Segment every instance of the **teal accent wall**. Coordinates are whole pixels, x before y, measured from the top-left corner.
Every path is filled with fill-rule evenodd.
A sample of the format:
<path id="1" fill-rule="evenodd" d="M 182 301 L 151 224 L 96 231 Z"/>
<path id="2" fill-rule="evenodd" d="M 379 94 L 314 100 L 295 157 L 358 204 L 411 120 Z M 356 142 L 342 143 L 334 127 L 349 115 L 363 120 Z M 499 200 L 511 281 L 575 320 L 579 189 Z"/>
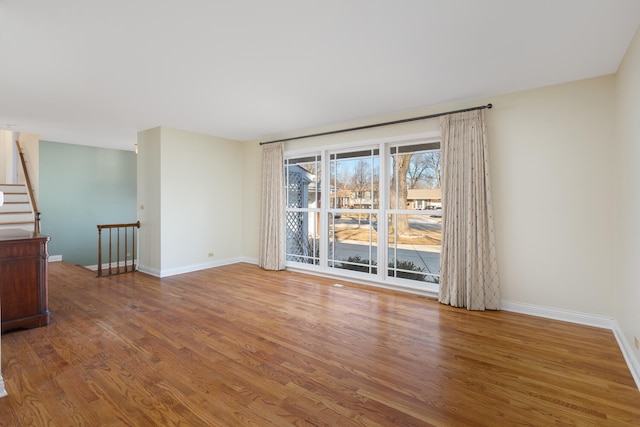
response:
<path id="1" fill-rule="evenodd" d="M 136 214 L 137 201 L 136 192 L 136 156 L 134 152 L 45 141 L 40 141 L 39 150 L 39 208 L 42 214 L 41 221 L 41 233 L 50 236 L 49 255 L 62 255 L 63 261 L 84 266 L 94 266 L 98 264 L 97 255 L 97 224 L 133 223 L 137 221 Z"/>

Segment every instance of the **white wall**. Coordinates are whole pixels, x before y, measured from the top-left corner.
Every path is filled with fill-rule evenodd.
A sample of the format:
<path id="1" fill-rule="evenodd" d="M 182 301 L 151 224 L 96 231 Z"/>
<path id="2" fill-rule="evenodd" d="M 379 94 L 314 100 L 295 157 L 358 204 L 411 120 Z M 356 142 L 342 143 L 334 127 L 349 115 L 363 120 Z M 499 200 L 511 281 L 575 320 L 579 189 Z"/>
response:
<path id="1" fill-rule="evenodd" d="M 15 161 L 15 145 L 12 131 L 0 129 L 0 183 L 11 184 L 16 183 L 17 179 L 16 175 L 17 165 Z"/>
<path id="2" fill-rule="evenodd" d="M 503 299 L 546 307 L 609 317 L 615 313 L 611 277 L 613 262 L 611 229 L 613 172 L 614 75 L 571 83 L 413 112 L 400 116 L 371 119 L 369 123 L 415 116 L 493 102 L 494 108 L 486 112 L 490 153 L 498 260 Z M 287 149 L 337 144 L 428 131 L 439 128 L 438 119 L 305 140 L 285 144 Z M 245 237 L 245 255 L 257 258 L 259 213 L 258 209 L 245 212 L 245 230 L 253 230 Z M 245 173 L 246 204 L 255 204 L 259 197 L 260 168 L 253 168 Z M 255 165 L 260 152 L 256 141 L 244 147 L 248 162 Z M 360 122 L 337 125 L 336 129 L 364 124 Z"/>
<path id="3" fill-rule="evenodd" d="M 137 177 L 137 217 L 141 224 L 138 235 L 138 265 L 140 270 L 158 276 L 161 270 L 161 188 L 162 181 L 160 164 L 161 146 L 161 128 L 158 127 L 140 132 L 137 137 L 138 151 L 136 167 Z"/>
<path id="4" fill-rule="evenodd" d="M 38 135 L 20 132 L 19 137 L 19 142 L 23 152 L 31 184 L 36 202 L 39 200 L 39 142 L 40 136 Z M 22 183 L 26 182 L 25 180 L 23 171 L 21 165 L 18 165 L 19 175 L 19 182 Z M 18 164 L 20 160 L 18 156 Z"/>
<path id="5" fill-rule="evenodd" d="M 36 200 L 38 200 L 39 188 L 39 135 L 30 134 L 22 132 L 19 133 L 6 130 L 0 130 L 0 182 L 10 184 L 21 183 L 25 183 L 24 175 L 15 143 L 16 138 L 19 140 L 28 170 L 30 179 Z"/>
<path id="6" fill-rule="evenodd" d="M 162 127 L 141 132 L 138 137 L 138 214 L 141 221 L 140 240 L 140 269 L 160 277 L 210 267 L 237 260 L 242 256 L 243 174 L 242 144 L 236 141 L 179 130 Z"/>
<path id="7" fill-rule="evenodd" d="M 611 230 L 613 173 L 614 76 L 607 76 L 538 89 L 494 98 L 495 109 L 487 114 L 496 227 L 496 240 L 503 299 L 547 307 L 610 317 L 614 315 L 611 276 L 613 262 Z"/>
<path id="8" fill-rule="evenodd" d="M 615 317 L 638 363 L 640 363 L 640 350 L 634 346 L 634 337 L 640 338 L 640 30 L 639 28 L 618 72 L 616 90 L 617 139 L 616 178 L 613 190 L 616 202 L 616 214 L 614 218 L 615 242 L 614 251 L 615 267 L 612 281 L 615 285 L 615 298 L 616 304 Z"/>
<path id="9" fill-rule="evenodd" d="M 172 129 L 162 128 L 162 259 L 163 271 L 212 263 L 218 260 L 228 260 L 242 256 L 242 223 L 243 201 L 242 191 L 243 173 L 242 145 L 236 141 Z"/>
<path id="10" fill-rule="evenodd" d="M 252 141 L 243 143 L 243 160 L 244 164 L 243 175 L 243 205 L 244 207 L 242 215 L 243 223 L 243 240 L 242 244 L 244 257 L 252 262 L 257 263 L 258 261 L 260 234 L 261 190 L 262 181 L 261 174 L 262 169 L 261 164 L 261 159 L 262 149 L 257 141 Z"/>

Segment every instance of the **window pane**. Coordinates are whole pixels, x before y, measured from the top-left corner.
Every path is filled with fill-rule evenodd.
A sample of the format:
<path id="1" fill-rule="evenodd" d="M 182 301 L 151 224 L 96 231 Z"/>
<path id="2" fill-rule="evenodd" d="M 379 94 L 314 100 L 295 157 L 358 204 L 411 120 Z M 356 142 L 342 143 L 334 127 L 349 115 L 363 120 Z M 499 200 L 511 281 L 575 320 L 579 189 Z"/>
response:
<path id="1" fill-rule="evenodd" d="M 317 265 L 319 264 L 319 243 L 317 231 L 319 227 L 317 219 L 317 214 L 306 212 L 290 212 L 286 213 L 287 260 L 291 261 Z"/>
<path id="2" fill-rule="evenodd" d="M 334 153 L 330 155 L 330 176 L 331 188 L 329 220 L 328 253 L 328 267 L 337 268 L 373 274 L 377 274 L 377 210 L 379 206 L 379 149 L 367 149 L 344 153 Z"/>
<path id="3" fill-rule="evenodd" d="M 408 145 L 391 147 L 389 162 L 390 173 L 389 188 L 389 205 L 390 211 L 388 215 L 388 268 L 387 272 L 389 276 L 420 281 L 439 282 L 440 264 L 440 250 L 442 234 L 441 193 L 441 169 L 439 143 L 435 142 L 415 145 Z M 415 214 L 407 214 L 406 211 L 415 211 Z"/>
<path id="4" fill-rule="evenodd" d="M 379 203 L 379 157 L 378 150 L 368 150 L 350 153 L 331 154 L 330 159 L 330 180 L 331 184 L 330 203 L 330 208 L 378 209 Z"/>
<path id="5" fill-rule="evenodd" d="M 417 209 L 432 209 L 441 208 L 441 172 L 440 151 L 431 149 L 425 151 L 425 148 L 433 148 L 436 143 L 408 146 L 391 147 L 390 168 L 391 174 L 389 188 L 389 207 L 394 210 Z"/>
<path id="6" fill-rule="evenodd" d="M 356 212 L 346 210 L 333 214 L 329 214 L 329 263 L 330 267 L 377 274 L 377 215 L 369 213 Z"/>
<path id="7" fill-rule="evenodd" d="M 428 213 L 418 213 L 414 214 L 389 214 L 388 259 L 388 276 L 421 281 L 439 283 L 440 265 L 440 253 L 442 233 L 442 220 L 441 215 Z M 399 232 L 400 223 L 407 223 L 408 231 Z"/>
<path id="8" fill-rule="evenodd" d="M 319 156 L 308 156 L 308 157 L 285 160 L 286 203 L 286 229 L 287 245 L 286 254 L 288 261 L 298 262 L 308 264 L 319 265 L 320 254 L 319 245 L 319 212 L 321 196 L 320 187 L 321 165 Z"/>
<path id="9" fill-rule="evenodd" d="M 321 170 L 319 159 L 307 157 L 299 159 L 289 159 L 285 160 L 286 170 L 287 204 L 287 208 L 315 208 L 320 207 L 320 187 L 319 183 Z"/>

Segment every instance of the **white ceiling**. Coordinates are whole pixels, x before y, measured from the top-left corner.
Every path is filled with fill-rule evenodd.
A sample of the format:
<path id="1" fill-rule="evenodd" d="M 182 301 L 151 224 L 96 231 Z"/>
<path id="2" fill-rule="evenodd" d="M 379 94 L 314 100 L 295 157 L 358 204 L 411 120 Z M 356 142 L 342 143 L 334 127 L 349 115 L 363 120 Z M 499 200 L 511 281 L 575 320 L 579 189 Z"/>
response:
<path id="1" fill-rule="evenodd" d="M 239 140 L 263 139 L 292 131 L 587 78 L 615 73 L 640 23 L 640 0 L 148 0 L 0 0 L 0 128 L 39 134 L 47 140 L 133 150 L 138 131 L 161 125 Z"/>

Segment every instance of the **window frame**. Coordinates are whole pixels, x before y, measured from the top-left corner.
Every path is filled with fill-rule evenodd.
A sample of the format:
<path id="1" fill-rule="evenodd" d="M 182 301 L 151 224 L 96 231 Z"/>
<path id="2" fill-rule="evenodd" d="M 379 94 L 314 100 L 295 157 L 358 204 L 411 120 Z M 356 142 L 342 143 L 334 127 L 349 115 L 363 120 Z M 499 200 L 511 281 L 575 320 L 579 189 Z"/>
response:
<path id="1" fill-rule="evenodd" d="M 380 220 L 386 218 L 389 205 L 389 191 L 387 187 L 390 181 L 390 151 L 392 146 L 417 145 L 442 141 L 440 131 L 432 131 L 406 135 L 401 135 L 375 140 L 355 141 L 337 145 L 316 146 L 309 148 L 285 149 L 285 165 L 287 160 L 312 156 L 320 156 L 321 168 L 321 205 L 319 209 L 320 225 L 320 237 L 319 242 L 320 256 L 319 265 L 302 263 L 287 260 L 287 267 L 296 270 L 314 272 L 318 274 L 341 277 L 371 285 L 430 294 L 437 293 L 440 286 L 436 283 L 415 281 L 387 275 L 389 246 L 388 239 L 388 221 Z M 330 154 L 343 154 L 370 149 L 377 149 L 379 154 L 379 199 L 377 209 L 366 209 L 367 213 L 373 210 L 378 218 L 377 237 L 377 265 L 385 268 L 377 268 L 377 274 L 363 273 L 328 266 L 329 214 L 339 212 L 345 209 L 330 208 L 330 192 L 325 187 L 330 184 Z M 395 210 L 404 213 L 416 213 L 411 210 Z M 362 210 L 354 209 L 356 213 Z"/>

